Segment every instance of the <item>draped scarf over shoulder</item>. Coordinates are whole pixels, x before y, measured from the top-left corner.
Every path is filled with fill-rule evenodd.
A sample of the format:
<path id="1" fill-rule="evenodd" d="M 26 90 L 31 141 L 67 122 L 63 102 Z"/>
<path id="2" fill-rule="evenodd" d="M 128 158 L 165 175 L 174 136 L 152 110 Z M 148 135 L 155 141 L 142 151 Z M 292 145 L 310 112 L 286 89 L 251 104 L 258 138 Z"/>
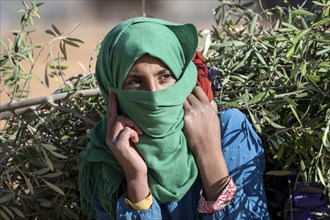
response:
<path id="1" fill-rule="evenodd" d="M 136 146 L 148 166 L 148 183 L 152 194 L 159 203 L 169 202 L 181 199 L 193 184 L 198 174 L 197 167 L 193 156 L 188 147 L 183 131 L 183 103 L 196 84 L 197 71 L 195 66 L 191 61 L 195 53 L 197 45 L 197 35 L 196 28 L 191 24 L 177 24 L 154 18 L 139 17 L 124 21 L 110 31 L 103 41 L 99 54 L 96 66 L 96 76 L 102 95 L 107 102 L 109 89 L 116 93 L 120 114 L 127 116 L 140 126 L 143 131 Z M 114 217 L 119 188 L 125 180 L 125 174 L 117 161 L 106 145 L 107 114 L 92 130 L 88 136 L 89 142 L 85 150 L 81 152 L 78 159 L 79 167 L 79 187 L 81 195 L 82 208 L 89 213 L 93 210 L 96 197 L 108 214 Z M 150 91 L 122 90 L 123 85 L 128 72 L 137 59 L 144 55 L 148 54 L 159 59 L 165 63 L 177 80 L 173 85 L 166 89 L 158 91 Z"/>

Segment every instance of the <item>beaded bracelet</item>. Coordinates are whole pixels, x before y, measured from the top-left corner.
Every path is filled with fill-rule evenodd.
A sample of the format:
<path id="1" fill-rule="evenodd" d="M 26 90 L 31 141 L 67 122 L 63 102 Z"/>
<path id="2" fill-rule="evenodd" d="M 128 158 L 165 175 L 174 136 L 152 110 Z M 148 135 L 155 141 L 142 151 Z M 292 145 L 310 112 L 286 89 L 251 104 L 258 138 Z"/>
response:
<path id="1" fill-rule="evenodd" d="M 232 179 L 232 177 L 230 177 L 230 180 L 226 187 L 222 192 L 220 196 L 218 197 L 216 201 L 206 201 L 204 197 L 203 198 L 203 194 L 201 191 L 200 199 L 198 204 L 198 208 L 197 208 L 199 213 L 210 214 L 208 213 L 213 213 L 222 209 L 226 207 L 231 201 L 236 193 L 236 186 Z"/>

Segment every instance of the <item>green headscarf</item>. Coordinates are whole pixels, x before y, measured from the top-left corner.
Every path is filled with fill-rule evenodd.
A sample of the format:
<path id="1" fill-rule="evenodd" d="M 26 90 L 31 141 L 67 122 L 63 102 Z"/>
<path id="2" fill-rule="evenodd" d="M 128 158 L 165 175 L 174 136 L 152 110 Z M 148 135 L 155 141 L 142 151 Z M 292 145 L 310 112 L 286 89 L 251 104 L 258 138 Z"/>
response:
<path id="1" fill-rule="evenodd" d="M 190 188 L 196 179 L 198 172 L 194 158 L 188 146 L 182 129 L 184 125 L 183 118 L 183 103 L 196 84 L 197 71 L 195 66 L 191 61 L 195 53 L 197 45 L 197 35 L 196 28 L 191 24 L 177 24 L 154 18 L 139 17 L 124 21 L 109 32 L 102 44 L 96 66 L 96 77 L 102 94 L 107 102 L 109 89 L 116 93 L 120 114 L 127 116 L 140 126 L 143 131 L 143 135 L 139 136 L 139 141 L 136 145 L 148 167 L 148 183 L 152 194 L 159 203 L 170 202 L 181 199 Z M 78 160 L 80 170 L 79 175 L 79 187 L 81 195 L 82 208 L 90 212 L 93 208 L 96 197 L 108 214 L 115 219 L 115 204 L 118 198 L 118 191 L 125 181 L 125 174 L 106 144 L 107 114 L 93 129 L 88 136 L 89 142 L 86 149 L 80 153 Z M 122 89 L 126 77 L 133 64 L 144 54 L 148 54 L 163 61 L 171 71 L 177 80 L 173 85 L 166 89 L 152 92 L 148 91 L 126 90 Z"/>

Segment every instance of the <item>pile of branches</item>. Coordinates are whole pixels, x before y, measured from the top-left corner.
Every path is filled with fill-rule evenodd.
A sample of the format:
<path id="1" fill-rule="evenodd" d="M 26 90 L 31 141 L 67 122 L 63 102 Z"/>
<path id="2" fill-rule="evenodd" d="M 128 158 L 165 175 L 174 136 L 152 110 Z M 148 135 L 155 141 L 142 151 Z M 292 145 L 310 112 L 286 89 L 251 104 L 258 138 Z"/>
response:
<path id="1" fill-rule="evenodd" d="M 75 78 L 75 89 L 69 92 L 61 89 L 49 96 L 5 105 L 1 106 L 8 109 L 20 102 L 21 106 L 34 104 L 30 101 L 45 102 L 41 105 L 26 107 L 12 112 L 1 131 L 0 156 L 0 205 L 1 219 L 14 219 L 14 216 L 23 218 L 36 217 L 43 219 L 85 219 L 79 208 L 79 194 L 77 186 L 78 168 L 76 161 L 76 157 L 86 144 L 86 134 L 101 118 L 105 112 L 103 99 L 99 96 L 99 91 L 96 87 L 93 73 Z M 2 117 L 8 117 L 8 112 L 3 112 Z M 18 116 L 16 111 L 20 112 Z"/>
<path id="2" fill-rule="evenodd" d="M 212 66 L 215 98 L 219 105 L 227 105 L 241 109 L 247 114 L 262 139 L 266 151 L 267 167 L 265 181 L 268 188 L 268 200 L 270 209 L 274 208 L 274 218 L 284 218 L 290 214 L 293 220 L 295 205 L 289 194 L 295 194 L 301 181 L 305 192 L 319 195 L 329 203 L 330 171 L 330 102 L 329 21 L 329 1 L 313 1 L 313 8 L 308 10 L 301 6 L 287 6 L 264 10 L 261 5 L 262 14 L 257 14 L 251 9 L 255 3 L 236 4 L 231 1 L 220 1 L 214 12 L 216 24 L 212 30 L 200 31 L 201 43 L 199 49 L 205 56 L 208 66 Z M 30 7 L 25 3 L 25 10 L 21 20 L 23 30 L 14 32 L 15 41 L 10 43 L 8 47 L 1 41 L 7 51 L 0 57 L 2 85 L 12 97 L 12 102 L 0 106 L 0 116 L 4 124 L 0 132 L 0 219 L 32 218 L 51 219 L 85 219 L 79 208 L 79 192 L 77 186 L 78 167 L 76 163 L 76 157 L 86 144 L 86 134 L 105 114 L 104 101 L 99 95 L 99 91 L 92 73 L 75 77 L 65 82 L 63 87 L 50 96 L 18 101 L 29 93 L 25 88 L 33 74 L 33 68 L 38 58 L 32 52 L 41 47 L 29 44 L 27 24 L 33 24 L 33 18 L 38 18 L 38 8 L 41 4 L 32 2 Z M 78 46 L 82 41 L 64 34 L 54 25 L 46 32 L 60 41 L 60 50 L 63 56 L 56 58 L 48 56 L 50 60 L 47 64 L 44 84 L 47 86 L 49 77 L 60 79 L 65 68 L 61 63 L 67 59 L 66 46 Z M 270 193 L 281 193 L 273 183 L 273 177 L 284 177 L 286 182 L 279 187 L 288 189 L 282 207 Z M 29 73 L 22 73 L 23 69 L 20 65 L 23 59 L 32 63 Z M 323 218 L 330 214 L 325 212 L 313 213 Z"/>
<path id="3" fill-rule="evenodd" d="M 295 6 L 288 4 L 284 7 L 277 6 L 266 10 L 260 5 L 262 13 L 258 14 L 249 9 L 254 3 L 236 4 L 232 2 L 224 1 L 214 11 L 217 24 L 211 32 L 201 31 L 205 43 L 201 47 L 210 67 L 214 66 L 216 70 L 215 78 L 218 82 L 216 97 L 219 103 L 239 108 L 247 114 L 262 139 L 266 151 L 267 161 L 266 184 L 271 194 L 283 194 L 286 201 L 281 205 L 279 201 L 270 202 L 269 207 L 275 207 L 279 214 L 295 216 L 292 206 L 298 211 L 305 208 L 295 206 L 292 195 L 301 191 L 317 194 L 324 202 L 322 207 L 328 207 L 327 213 L 316 213 L 320 217 L 329 216 L 330 186 L 330 57 L 330 21 L 329 17 L 330 1 L 313 1 L 311 9 L 305 9 L 303 4 L 299 6 Z M 274 176 L 282 177 L 286 180 L 280 184 L 273 184 Z M 312 202 L 307 200 L 311 196 L 304 195 L 309 209 L 314 212 Z M 287 189 L 284 193 L 283 187 Z"/>

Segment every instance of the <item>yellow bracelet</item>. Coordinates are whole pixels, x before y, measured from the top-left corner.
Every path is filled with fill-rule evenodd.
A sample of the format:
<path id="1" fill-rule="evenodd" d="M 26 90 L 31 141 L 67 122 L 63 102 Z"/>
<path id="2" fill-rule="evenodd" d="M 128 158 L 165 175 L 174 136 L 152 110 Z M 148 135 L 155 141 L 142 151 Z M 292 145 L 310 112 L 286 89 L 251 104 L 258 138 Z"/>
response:
<path id="1" fill-rule="evenodd" d="M 130 203 L 132 202 L 126 198 L 124 198 L 125 204 L 132 208 L 132 209 L 137 210 L 142 210 L 149 209 L 151 207 L 152 203 L 152 196 L 150 192 L 149 194 L 146 198 L 139 202 L 132 204 L 134 203 Z"/>

